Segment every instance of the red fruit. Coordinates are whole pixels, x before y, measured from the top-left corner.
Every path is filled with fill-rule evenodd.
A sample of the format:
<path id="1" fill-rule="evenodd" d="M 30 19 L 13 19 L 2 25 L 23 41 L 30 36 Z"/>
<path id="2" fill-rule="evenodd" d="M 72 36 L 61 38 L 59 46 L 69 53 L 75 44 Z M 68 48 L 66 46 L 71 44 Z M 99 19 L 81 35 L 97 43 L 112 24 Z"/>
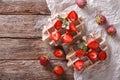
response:
<path id="1" fill-rule="evenodd" d="M 69 20 L 74 21 L 78 19 L 78 15 L 77 14 L 74 10 L 70 12 L 67 17 Z"/>
<path id="2" fill-rule="evenodd" d="M 117 32 L 115 27 L 112 25 L 108 27 L 106 31 L 107 31 L 108 34 L 112 36 L 116 34 L 116 32 Z"/>
<path id="3" fill-rule="evenodd" d="M 44 66 L 47 66 L 49 64 L 49 60 L 47 56 L 43 55 L 41 55 L 40 58 L 40 64 Z"/>
<path id="4" fill-rule="evenodd" d="M 76 70 L 81 70 L 83 68 L 84 62 L 85 61 L 79 60 L 75 62 L 74 65 L 73 65 Z"/>
<path id="5" fill-rule="evenodd" d="M 97 24 L 102 25 L 106 23 L 107 23 L 106 17 L 100 14 L 98 14 L 97 16 L 96 14 L 95 20 Z"/>
<path id="6" fill-rule="evenodd" d="M 84 56 L 84 51 L 82 50 L 77 50 L 75 54 L 77 56 L 75 57 L 80 57 Z"/>
<path id="7" fill-rule="evenodd" d="M 84 8 L 87 3 L 87 1 L 85 0 L 76 0 L 76 4 L 81 8 Z"/>
<path id="8" fill-rule="evenodd" d="M 55 41 L 58 41 L 60 38 L 61 37 L 60 32 L 54 32 L 50 34 L 50 38 Z"/>
<path id="9" fill-rule="evenodd" d="M 101 51 L 98 55 L 98 59 L 101 60 L 105 60 L 107 57 L 107 55 L 105 51 Z"/>
<path id="10" fill-rule="evenodd" d="M 90 60 L 95 61 L 97 59 L 97 55 L 96 51 L 93 50 L 91 51 L 87 54 L 90 59 Z"/>
<path id="11" fill-rule="evenodd" d="M 69 23 L 70 29 L 71 32 L 75 32 L 76 31 L 76 27 L 74 23 L 72 22 Z"/>
<path id="12" fill-rule="evenodd" d="M 63 75 L 64 71 L 63 67 L 61 66 L 56 66 L 53 71 L 54 74 L 58 76 L 59 76 Z"/>
<path id="13" fill-rule="evenodd" d="M 64 57 L 64 53 L 61 49 L 57 49 L 53 52 L 54 56 L 55 56 L 59 58 L 63 58 Z"/>
<path id="14" fill-rule="evenodd" d="M 98 41 L 94 40 L 92 41 L 89 43 L 88 42 L 88 47 L 92 49 L 97 50 L 99 48 L 99 44 Z"/>
<path id="15" fill-rule="evenodd" d="M 73 41 L 73 37 L 68 33 L 66 33 L 62 38 L 62 42 L 67 43 L 69 43 Z"/>
<path id="16" fill-rule="evenodd" d="M 54 26 L 57 30 L 62 28 L 62 21 L 61 20 L 57 20 L 55 24 L 54 25 Z"/>

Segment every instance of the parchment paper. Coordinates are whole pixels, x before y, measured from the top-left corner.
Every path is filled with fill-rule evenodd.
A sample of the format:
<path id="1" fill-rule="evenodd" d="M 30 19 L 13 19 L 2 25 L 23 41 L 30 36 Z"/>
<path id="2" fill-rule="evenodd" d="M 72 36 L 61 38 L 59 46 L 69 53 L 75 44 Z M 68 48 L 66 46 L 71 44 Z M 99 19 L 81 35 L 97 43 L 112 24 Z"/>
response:
<path id="1" fill-rule="evenodd" d="M 51 12 L 51 16 L 56 15 L 54 14 L 64 12 L 68 12 L 72 10 L 78 11 L 76 12 L 80 15 L 81 15 L 85 23 L 85 28 L 87 29 L 86 31 L 87 33 L 92 32 L 101 34 L 106 40 L 109 48 L 107 52 L 109 56 L 108 56 L 107 60 L 97 65 L 93 68 L 89 70 L 83 74 L 82 75 L 80 71 L 74 71 L 74 76 L 75 80 L 120 80 L 120 0 L 88 0 L 87 8 L 81 9 L 75 4 L 75 0 L 46 0 L 49 8 Z M 111 37 L 107 35 L 103 26 L 98 26 L 95 22 L 94 18 L 96 14 L 97 14 L 100 13 L 106 16 L 107 20 L 109 25 L 115 25 L 117 29 L 117 35 L 113 37 Z"/>

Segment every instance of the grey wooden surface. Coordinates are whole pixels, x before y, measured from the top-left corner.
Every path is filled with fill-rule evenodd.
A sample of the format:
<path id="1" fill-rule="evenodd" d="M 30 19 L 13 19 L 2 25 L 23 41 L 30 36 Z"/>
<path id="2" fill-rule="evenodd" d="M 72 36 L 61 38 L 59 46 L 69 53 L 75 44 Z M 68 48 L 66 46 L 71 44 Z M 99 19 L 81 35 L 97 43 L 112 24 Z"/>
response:
<path id="1" fill-rule="evenodd" d="M 41 29 L 37 30 L 34 29 L 34 27 L 37 21 L 39 20 L 48 20 L 46 19 L 50 16 L 50 12 L 45 1 L 46 0 L 0 0 L 0 80 L 73 80 L 73 71 L 71 68 L 67 68 L 66 64 L 66 60 L 63 58 L 64 59 L 59 59 L 53 56 L 52 52 L 52 48 L 46 44 L 41 40 Z M 39 56 L 42 54 L 47 53 L 50 52 L 50 61 L 51 65 L 50 65 L 46 68 L 40 65 L 39 60 Z M 65 73 L 62 77 L 58 77 L 53 74 L 51 69 L 56 65 L 58 65 L 58 64 L 62 65 L 65 69 Z M 42 25 L 42 21 L 41 22 Z"/>

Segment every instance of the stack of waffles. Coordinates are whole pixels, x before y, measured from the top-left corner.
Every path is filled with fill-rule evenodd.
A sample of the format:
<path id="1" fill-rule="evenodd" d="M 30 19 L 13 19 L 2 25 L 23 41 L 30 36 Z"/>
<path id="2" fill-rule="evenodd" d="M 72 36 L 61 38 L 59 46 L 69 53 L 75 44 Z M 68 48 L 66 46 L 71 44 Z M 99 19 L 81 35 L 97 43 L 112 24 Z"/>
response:
<path id="1" fill-rule="evenodd" d="M 76 61 L 80 60 L 84 61 L 83 67 L 82 70 L 86 70 L 85 71 L 94 66 L 100 62 L 103 61 L 98 59 L 98 58 L 93 61 L 94 60 L 92 60 L 87 56 L 76 57 L 75 53 L 77 53 L 75 52 L 81 48 L 77 45 L 75 44 L 73 45 L 71 45 L 69 49 L 69 51 L 66 57 L 66 58 L 68 61 L 67 65 L 68 67 L 73 66 Z M 99 47 L 96 52 L 99 53 L 101 51 L 106 51 L 107 49 L 106 42 L 105 44 L 105 39 L 100 36 L 102 35 L 95 35 L 91 33 L 89 35 L 85 36 L 83 36 L 82 40 L 78 40 L 76 43 L 78 44 L 82 42 L 85 46 L 88 46 L 89 43 L 95 40 L 99 43 Z M 86 56 L 87 54 L 88 53 L 92 51 L 93 50 L 89 49 L 87 53 L 86 51 Z"/>

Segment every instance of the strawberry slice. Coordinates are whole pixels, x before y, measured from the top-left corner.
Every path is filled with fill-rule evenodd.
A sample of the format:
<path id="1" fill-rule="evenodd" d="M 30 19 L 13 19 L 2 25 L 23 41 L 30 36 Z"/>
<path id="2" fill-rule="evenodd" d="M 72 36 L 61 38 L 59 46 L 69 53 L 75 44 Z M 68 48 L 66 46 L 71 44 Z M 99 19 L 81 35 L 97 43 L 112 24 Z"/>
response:
<path id="1" fill-rule="evenodd" d="M 105 60 L 107 57 L 107 55 L 105 51 L 101 51 L 98 55 L 98 59 L 101 60 Z"/>
<path id="2" fill-rule="evenodd" d="M 74 23 L 72 22 L 69 23 L 70 31 L 71 32 L 75 32 L 76 31 L 76 27 Z"/>
<path id="3" fill-rule="evenodd" d="M 73 41 L 73 37 L 68 33 L 66 33 L 62 38 L 62 42 L 67 43 L 69 43 Z"/>
<path id="4" fill-rule="evenodd" d="M 57 30 L 62 28 L 62 20 L 57 20 L 54 25 L 54 26 Z"/>
<path id="5" fill-rule="evenodd" d="M 92 41 L 88 44 L 89 49 L 90 48 L 96 50 L 99 48 L 99 44 L 98 41 L 94 40 Z"/>
<path id="6" fill-rule="evenodd" d="M 77 56 L 75 57 L 80 57 L 84 56 L 84 51 L 82 50 L 77 50 L 75 54 Z"/>
<path id="7" fill-rule="evenodd" d="M 97 55 L 96 51 L 93 50 L 91 51 L 87 54 L 90 59 L 90 60 L 95 61 L 97 59 Z"/>
<path id="8" fill-rule="evenodd" d="M 50 38 L 55 41 L 58 41 L 59 40 L 61 36 L 60 32 L 53 32 L 50 34 Z"/>
<path id="9" fill-rule="evenodd" d="M 53 52 L 54 56 L 55 56 L 59 58 L 63 58 L 64 57 L 64 53 L 61 49 L 57 49 Z"/>
<path id="10" fill-rule="evenodd" d="M 67 17 L 70 21 L 74 21 L 78 19 L 78 15 L 77 14 L 74 10 L 70 12 Z"/>
<path id="11" fill-rule="evenodd" d="M 84 61 L 80 60 L 78 60 L 74 63 L 73 67 L 77 70 L 78 70 L 78 71 L 82 69 L 84 64 Z"/>
<path id="12" fill-rule="evenodd" d="M 59 65 L 57 66 L 53 69 L 53 73 L 58 76 L 60 76 L 64 74 L 64 70 L 62 66 Z"/>

